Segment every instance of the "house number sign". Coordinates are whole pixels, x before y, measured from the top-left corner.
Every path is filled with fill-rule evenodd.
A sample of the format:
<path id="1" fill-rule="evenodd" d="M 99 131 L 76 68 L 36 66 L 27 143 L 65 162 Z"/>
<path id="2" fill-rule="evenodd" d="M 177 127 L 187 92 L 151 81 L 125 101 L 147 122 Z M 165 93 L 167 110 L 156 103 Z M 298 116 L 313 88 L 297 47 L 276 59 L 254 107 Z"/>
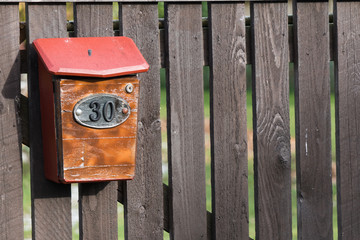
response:
<path id="1" fill-rule="evenodd" d="M 77 102 L 73 110 L 74 117 L 77 123 L 87 127 L 101 129 L 110 128 L 115 127 L 123 123 L 129 117 L 131 110 L 129 104 L 122 98 L 118 96 L 109 94 L 95 94 L 84 98 Z"/>

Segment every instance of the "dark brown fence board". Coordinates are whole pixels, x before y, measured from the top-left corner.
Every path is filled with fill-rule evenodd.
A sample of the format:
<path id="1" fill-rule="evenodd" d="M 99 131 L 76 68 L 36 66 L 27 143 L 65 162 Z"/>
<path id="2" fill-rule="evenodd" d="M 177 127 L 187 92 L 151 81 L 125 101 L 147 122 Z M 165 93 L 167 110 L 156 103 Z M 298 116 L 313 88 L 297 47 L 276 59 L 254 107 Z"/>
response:
<path id="1" fill-rule="evenodd" d="M 245 20 L 245 3 L 211 3 L 209 7 L 209 20 L 211 45 L 210 49 L 211 87 L 211 128 L 212 184 L 212 206 L 213 238 L 218 239 L 249 239 L 248 196 L 247 138 L 246 95 L 246 65 Z"/>
<path id="2" fill-rule="evenodd" d="M 203 69 L 202 26 L 201 19 L 202 9 L 201 4 L 169 4 L 165 4 L 165 25 L 167 53 L 167 77 L 168 149 L 169 171 L 169 183 L 171 195 L 170 202 L 170 234 L 172 239 L 206 239 L 206 205 L 205 182 L 204 129 L 203 86 Z"/>
<path id="3" fill-rule="evenodd" d="M 125 235 L 126 239 L 163 239 L 163 193 L 162 172 L 161 149 L 161 132 L 160 109 L 160 50 L 158 20 L 158 5 L 153 3 L 141 4 L 127 4 L 123 3 L 121 8 L 121 12 L 123 35 L 132 38 L 147 61 L 150 66 L 149 72 L 139 74 L 140 84 L 139 110 L 138 121 L 138 133 L 136 159 L 136 170 L 134 180 L 126 182 L 126 194 L 124 207 L 125 211 Z"/>
<path id="4" fill-rule="evenodd" d="M 341 240 L 354 240 L 360 237 L 360 173 L 359 169 L 360 149 L 360 83 L 359 79 L 360 59 L 359 53 L 360 47 L 360 14 L 360 2 L 338 2 L 333 6 L 336 10 L 335 22 L 337 31 L 337 53 L 335 58 L 336 80 L 336 117 L 337 157 L 337 176 L 338 196 L 337 200 L 338 206 L 338 238 Z"/>
<path id="5" fill-rule="evenodd" d="M 65 4 L 32 4 L 28 3 L 26 12 L 28 25 L 27 34 L 28 63 L 29 111 L 29 119 L 30 125 L 29 129 L 30 139 L 31 182 L 32 212 L 32 229 L 33 239 L 71 239 L 72 235 L 71 216 L 71 196 L 70 185 L 66 185 L 53 183 L 45 179 L 44 173 L 43 160 L 41 130 L 41 121 L 39 103 L 38 69 L 37 55 L 31 43 L 38 38 L 63 37 L 67 37 L 66 24 L 66 8 Z"/>
<path id="6" fill-rule="evenodd" d="M 19 54 L 19 28 L 18 26 L 19 12 L 17 4 L 2 4 L 0 7 L 0 40 L 1 44 L 0 49 L 0 180 L 0 239 L 23 239 L 23 202 L 22 179 L 21 147 L 20 122 L 18 113 L 20 104 L 20 61 Z"/>
<path id="7" fill-rule="evenodd" d="M 255 3 L 251 4 L 252 22 L 253 78 L 254 146 L 255 202 L 256 239 L 292 239 L 291 208 L 291 161 L 289 115 L 288 44 L 288 32 L 287 3 Z"/>
<path id="8" fill-rule="evenodd" d="M 117 182 L 100 182 L 98 183 L 91 183 L 79 184 L 79 199 L 80 239 L 117 239 L 118 235 L 117 216 Z M 77 3 L 74 7 L 74 32 L 76 37 L 90 37 L 113 36 L 113 27 L 112 20 L 113 16 L 112 9 L 112 3 Z"/>
<path id="9" fill-rule="evenodd" d="M 102 183 L 87 183 L 79 184 L 79 195 L 80 239 L 117 239 L 118 235 L 117 216 L 117 182 L 104 182 Z"/>
<path id="10" fill-rule="evenodd" d="M 113 20 L 112 3 L 78 3 L 74 5 L 74 33 L 76 37 L 86 37 L 109 36 L 113 36 L 113 27 L 112 18 Z"/>
<path id="11" fill-rule="evenodd" d="M 295 65 L 296 136 L 297 178 L 298 218 L 298 239 L 310 240 L 313 239 L 332 239 L 332 190 L 331 167 L 331 126 L 330 103 L 329 35 L 328 2 L 324 2 L 308 3 L 303 2 L 294 4 L 295 24 L 295 38 L 296 40 Z"/>

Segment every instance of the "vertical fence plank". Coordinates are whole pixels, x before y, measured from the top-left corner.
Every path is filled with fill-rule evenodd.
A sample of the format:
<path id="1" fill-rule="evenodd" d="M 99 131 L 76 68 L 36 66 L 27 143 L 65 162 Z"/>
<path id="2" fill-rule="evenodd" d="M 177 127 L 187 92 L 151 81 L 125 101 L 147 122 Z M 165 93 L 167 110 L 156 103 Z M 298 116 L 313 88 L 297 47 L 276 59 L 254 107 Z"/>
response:
<path id="1" fill-rule="evenodd" d="M 33 239 L 71 239 L 72 235 L 71 216 L 71 194 L 70 185 L 65 185 L 53 183 L 45 179 L 44 173 L 43 162 L 41 126 L 41 120 L 39 102 L 38 69 L 37 55 L 34 48 L 31 44 L 36 38 L 67 37 L 66 24 L 66 8 L 65 4 L 45 4 L 27 3 L 27 22 L 28 26 L 27 31 L 28 66 L 29 104 L 30 159 L 31 163 L 31 184 L 32 206 L 32 227 Z"/>
<path id="2" fill-rule="evenodd" d="M 331 170 L 331 127 L 330 104 L 329 49 L 329 33 L 328 2 L 298 2 L 294 4 L 295 9 L 294 13 L 295 27 L 295 90 L 296 112 L 296 145 L 297 167 L 298 223 L 298 238 L 307 240 L 316 239 L 332 239 L 332 193 Z"/>
<path id="3" fill-rule="evenodd" d="M 139 74 L 140 84 L 138 127 L 139 128 L 138 135 L 136 159 L 136 173 L 133 180 L 126 182 L 126 194 L 124 207 L 125 209 L 125 235 L 127 239 L 163 239 L 163 198 L 161 148 L 160 96 L 160 54 L 158 12 L 158 4 L 129 4 L 123 3 L 121 11 L 123 35 L 132 38 L 139 48 L 140 51 L 148 62 L 150 66 L 150 72 Z"/>
<path id="4" fill-rule="evenodd" d="M 205 176 L 204 135 L 203 82 L 203 72 L 202 23 L 201 19 L 202 9 L 201 4 L 197 3 L 191 4 L 174 4 L 168 3 L 165 7 L 165 29 L 167 50 L 167 90 L 168 138 L 169 182 L 171 195 L 170 204 L 171 223 L 170 232 L 172 239 L 206 239 L 206 209 Z"/>
<path id="5" fill-rule="evenodd" d="M 79 202 L 80 232 L 80 239 L 117 239 L 118 232 L 117 219 L 117 182 L 102 182 L 98 183 L 87 183 L 79 184 Z M 74 11 L 75 27 L 74 31 L 76 37 L 90 37 L 113 36 L 113 26 L 112 22 L 113 18 L 112 11 L 112 3 L 76 3 L 74 6 Z"/>
<path id="6" fill-rule="evenodd" d="M 211 47 L 210 45 L 211 57 L 210 63 L 211 69 L 211 126 L 212 170 L 212 234 L 215 239 L 249 239 L 248 210 L 248 191 L 247 144 L 246 101 L 246 54 L 245 31 L 245 3 L 210 3 L 209 8 L 209 16 Z"/>
<path id="7" fill-rule="evenodd" d="M 18 26 L 19 16 L 18 4 L 1 4 L 0 9 L 0 108 L 0 197 L 0 239 L 23 239 L 23 202 L 22 179 L 21 150 L 20 125 L 18 115 L 20 100 L 20 70 L 19 47 L 19 30 Z"/>
<path id="8" fill-rule="evenodd" d="M 79 184 L 79 205 L 80 235 L 80 239 L 117 239 L 118 232 L 117 221 L 117 182 L 106 182 L 102 183 L 87 183 Z"/>
<path id="9" fill-rule="evenodd" d="M 256 226 L 256 239 L 292 239 L 291 216 L 291 161 L 289 115 L 288 48 L 287 2 L 281 3 L 253 3 L 251 9 L 252 13 L 253 79 L 254 145 L 255 202 Z"/>
<path id="10" fill-rule="evenodd" d="M 113 36 L 113 27 L 112 23 L 113 17 L 112 7 L 112 3 L 74 3 L 74 20 L 75 24 L 74 33 L 76 37 L 92 37 L 109 36 Z"/>
<path id="11" fill-rule="evenodd" d="M 335 57 L 336 116 L 337 158 L 338 214 L 338 227 L 339 225 L 338 238 L 341 240 L 354 240 L 359 238 L 360 234 L 360 164 L 359 162 L 360 156 L 360 82 L 359 78 L 360 72 L 360 57 L 359 53 L 360 49 L 360 2 L 347 2 L 339 1 L 334 4 L 337 42 Z"/>

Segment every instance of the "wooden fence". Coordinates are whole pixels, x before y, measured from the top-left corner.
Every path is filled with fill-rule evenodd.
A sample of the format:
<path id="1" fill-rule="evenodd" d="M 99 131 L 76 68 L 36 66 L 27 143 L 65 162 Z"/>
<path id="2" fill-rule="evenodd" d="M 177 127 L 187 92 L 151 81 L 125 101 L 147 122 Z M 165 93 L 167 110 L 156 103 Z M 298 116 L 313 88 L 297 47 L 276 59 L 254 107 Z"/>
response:
<path id="1" fill-rule="evenodd" d="M 243 2 L 209 2 L 208 28 L 204 31 L 200 3 L 190 0 L 179 2 L 169 0 L 165 4 L 164 29 L 159 29 L 158 2 L 150 0 L 138 1 L 125 1 L 120 4 L 119 34 L 133 38 L 151 67 L 148 73 L 140 75 L 141 87 L 139 114 L 136 177 L 133 181 L 121 182 L 79 184 L 80 239 L 117 239 L 117 201 L 123 203 L 125 211 L 125 239 L 163 239 L 163 230 L 169 231 L 171 239 L 249 239 L 248 175 L 246 99 L 246 64 L 252 63 L 256 239 L 292 239 L 291 187 L 291 161 L 289 115 L 289 60 L 295 62 L 296 134 L 296 162 L 298 239 L 308 240 L 333 239 L 331 130 L 329 61 L 331 57 L 335 60 L 337 205 L 339 239 L 359 239 L 360 233 L 360 10 L 360 1 L 338 1 L 334 3 L 333 28 L 329 28 L 328 1 L 294 1 L 293 26 L 288 25 L 288 3 L 283 1 L 264 2 L 256 1 L 251 3 L 251 25 L 247 28 Z M 72 239 L 70 186 L 52 183 L 44 179 L 36 52 L 30 43 L 37 38 L 68 37 L 65 1 L 53 0 L 26 1 L 26 24 L 19 28 L 19 0 L 2 0 L 0 4 L 0 239 L 23 239 L 23 207 L 21 141 L 30 146 L 32 215 L 32 239 Z M 76 37 L 113 35 L 112 2 L 98 0 L 85 0 L 75 3 L 73 33 Z M 212 212 L 206 212 L 205 177 L 203 63 L 210 65 L 211 111 L 211 162 Z M 162 184 L 160 101 L 160 67 L 166 66 L 167 80 L 167 129 L 169 172 L 169 186 Z M 20 70 L 28 72 L 28 100 L 20 95 Z M 26 28 L 26 51 L 19 51 L 19 37 Z"/>

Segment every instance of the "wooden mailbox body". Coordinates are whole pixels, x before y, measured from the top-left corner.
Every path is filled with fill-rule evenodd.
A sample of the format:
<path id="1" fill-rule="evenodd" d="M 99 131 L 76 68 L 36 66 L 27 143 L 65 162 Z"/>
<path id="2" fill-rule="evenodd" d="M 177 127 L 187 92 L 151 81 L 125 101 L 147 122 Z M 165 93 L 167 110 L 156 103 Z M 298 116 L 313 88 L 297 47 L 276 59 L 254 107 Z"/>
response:
<path id="1" fill-rule="evenodd" d="M 139 82 L 135 74 L 147 71 L 149 67 L 132 40 L 125 37 L 102 37 L 100 38 L 77 38 L 39 39 L 33 42 L 39 56 L 39 77 L 40 99 L 45 177 L 52 181 L 65 183 L 122 180 L 134 178 L 137 131 L 137 116 L 139 89 Z"/>

